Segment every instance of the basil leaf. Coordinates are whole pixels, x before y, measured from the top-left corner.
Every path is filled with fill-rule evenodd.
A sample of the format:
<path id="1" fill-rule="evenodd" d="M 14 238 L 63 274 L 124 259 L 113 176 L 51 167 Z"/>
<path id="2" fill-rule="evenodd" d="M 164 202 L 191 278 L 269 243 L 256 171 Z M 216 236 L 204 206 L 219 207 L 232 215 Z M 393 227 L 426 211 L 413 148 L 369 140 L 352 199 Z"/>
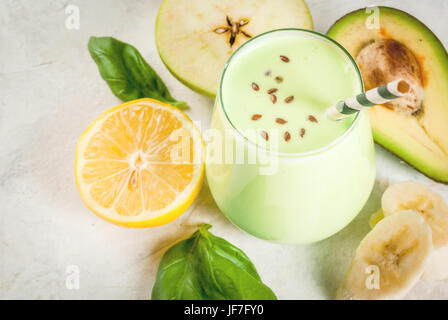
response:
<path id="1" fill-rule="evenodd" d="M 187 104 L 172 97 L 166 86 L 157 74 L 143 58 L 135 47 L 111 37 L 90 37 L 88 44 L 88 48 L 91 55 L 97 66 L 102 77 L 107 83 L 114 94 L 124 102 L 142 98 L 152 98 L 179 108 L 186 108 Z"/>
<path id="2" fill-rule="evenodd" d="M 245 300 L 253 300 L 276 299 L 275 295 L 270 288 L 263 284 L 252 262 L 242 251 L 225 240 L 212 234 L 208 230 L 211 225 L 201 225 L 198 230 L 189 239 L 179 242 L 168 250 L 163 257 L 160 263 L 155 284 L 152 291 L 152 299 L 177 300 L 216 300 L 220 299 Z"/>

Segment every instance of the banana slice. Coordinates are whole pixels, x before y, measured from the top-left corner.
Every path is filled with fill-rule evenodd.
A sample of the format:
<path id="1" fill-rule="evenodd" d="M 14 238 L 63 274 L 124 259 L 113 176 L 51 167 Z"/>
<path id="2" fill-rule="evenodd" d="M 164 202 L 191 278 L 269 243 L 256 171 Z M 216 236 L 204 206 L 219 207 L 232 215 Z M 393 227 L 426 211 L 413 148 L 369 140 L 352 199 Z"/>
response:
<path id="1" fill-rule="evenodd" d="M 447 280 L 448 278 L 448 246 L 443 247 L 435 249 L 430 258 L 427 266 L 421 278 L 426 281 Z"/>
<path id="2" fill-rule="evenodd" d="M 373 228 L 361 242 L 356 251 L 355 257 L 344 282 L 338 291 L 336 297 L 338 299 L 367 299 L 371 300 L 390 299 L 400 299 L 404 297 L 420 278 L 425 269 L 428 260 L 433 250 L 431 228 L 417 212 L 410 210 L 405 210 L 384 218 Z"/>
<path id="3" fill-rule="evenodd" d="M 382 198 L 382 207 L 384 212 L 384 216 L 389 216 L 400 210 L 415 210 L 422 216 L 432 229 L 432 238 L 435 250 L 423 275 L 423 280 L 443 280 L 448 278 L 448 206 L 440 195 L 421 184 L 413 181 L 395 183 L 388 187 Z"/>

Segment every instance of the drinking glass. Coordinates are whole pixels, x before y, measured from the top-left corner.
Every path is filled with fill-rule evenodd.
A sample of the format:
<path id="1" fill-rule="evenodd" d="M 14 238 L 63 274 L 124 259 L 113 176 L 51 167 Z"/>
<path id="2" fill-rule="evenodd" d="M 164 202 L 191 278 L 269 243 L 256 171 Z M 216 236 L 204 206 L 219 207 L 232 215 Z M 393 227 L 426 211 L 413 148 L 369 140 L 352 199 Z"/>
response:
<path id="1" fill-rule="evenodd" d="M 326 43 L 346 55 L 358 77 L 361 91 L 363 91 L 362 77 L 354 60 L 344 48 L 333 40 L 316 32 L 298 29 L 281 29 L 262 34 L 249 40 L 233 53 L 224 69 L 215 102 L 206 152 L 206 176 L 212 195 L 223 214 L 234 224 L 243 230 L 259 238 L 275 242 L 295 244 L 310 243 L 324 239 L 334 234 L 350 223 L 363 207 L 371 192 L 375 178 L 375 153 L 368 114 L 364 111 L 357 114 L 349 128 L 331 143 L 318 149 L 302 153 L 283 153 L 252 142 L 233 125 L 226 112 L 226 107 L 223 103 L 222 86 L 226 71 L 239 56 L 247 50 L 254 50 L 254 43 L 286 33 L 299 37 L 312 37 Z"/>

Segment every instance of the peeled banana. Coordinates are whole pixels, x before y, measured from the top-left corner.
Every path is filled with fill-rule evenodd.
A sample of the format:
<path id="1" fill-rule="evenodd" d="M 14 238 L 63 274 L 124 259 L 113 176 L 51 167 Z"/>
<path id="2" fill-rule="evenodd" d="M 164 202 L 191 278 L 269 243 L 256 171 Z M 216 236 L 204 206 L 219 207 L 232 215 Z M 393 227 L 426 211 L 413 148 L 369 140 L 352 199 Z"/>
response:
<path id="1" fill-rule="evenodd" d="M 443 280 L 448 278 L 448 206 L 440 195 L 419 183 L 411 181 L 407 181 L 394 184 L 388 187 L 384 193 L 382 199 L 382 209 L 385 217 L 392 215 L 401 210 L 414 210 L 420 214 L 432 229 L 432 239 L 435 250 L 422 277 L 425 280 Z"/>
<path id="2" fill-rule="evenodd" d="M 337 299 L 400 299 L 404 297 L 420 278 L 433 251 L 432 236 L 431 229 L 420 214 L 412 210 L 403 210 L 386 217 L 379 222 L 374 227 L 361 242 L 356 251 L 355 257 L 343 284 L 339 289 L 336 296 Z"/>

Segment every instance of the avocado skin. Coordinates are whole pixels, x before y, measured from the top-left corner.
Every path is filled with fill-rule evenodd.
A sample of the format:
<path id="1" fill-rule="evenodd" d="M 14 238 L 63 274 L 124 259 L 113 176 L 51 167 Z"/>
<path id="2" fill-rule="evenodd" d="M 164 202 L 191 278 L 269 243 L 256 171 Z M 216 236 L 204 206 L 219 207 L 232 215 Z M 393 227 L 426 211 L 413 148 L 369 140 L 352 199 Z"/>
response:
<path id="1" fill-rule="evenodd" d="M 408 165 L 424 175 L 432 179 L 433 181 L 438 182 L 443 184 L 448 185 L 448 181 L 444 179 L 438 178 L 435 176 L 431 176 L 418 168 L 404 158 L 402 158 L 384 144 L 381 143 L 377 141 L 375 141 L 376 143 L 389 152 L 393 154 L 398 157 Z"/>
<path id="2" fill-rule="evenodd" d="M 399 157 L 417 170 L 435 181 L 448 184 L 448 149 L 441 147 L 439 148 L 444 151 L 446 161 L 446 165 L 434 165 L 431 161 L 431 156 L 419 155 L 410 155 L 412 152 L 409 146 L 405 145 L 399 145 L 398 140 L 389 142 L 383 128 L 376 128 L 372 125 L 375 142 Z M 379 6 L 380 12 L 380 22 L 384 13 L 388 19 L 396 19 L 397 24 L 408 24 L 420 30 L 420 35 L 415 38 L 416 41 L 422 41 L 422 37 L 427 42 L 430 49 L 425 57 L 430 56 L 435 58 L 443 71 L 444 75 L 443 81 L 448 85 L 448 54 L 442 43 L 430 29 L 415 17 L 401 10 L 389 7 Z M 344 44 L 344 39 L 340 32 L 350 27 L 350 25 L 359 23 L 359 19 L 365 20 L 367 16 L 366 8 L 361 8 L 345 15 L 337 20 L 328 30 L 327 35 Z M 448 103 L 443 103 L 444 99 L 438 108 L 445 122 L 445 128 L 448 128 L 448 112 Z M 443 141 L 448 141 L 448 131 L 442 127 L 442 137 Z M 402 136 L 407 134 L 390 128 L 388 133 L 395 133 Z M 367 38 L 358 44 L 363 45 L 372 39 Z M 430 135 L 426 135 L 434 142 Z M 426 147 L 423 142 L 420 146 Z M 428 155 L 433 152 L 427 151 Z M 400 39 L 390 38 L 400 41 Z M 428 77 L 433 76 L 429 73 Z M 440 161 L 440 156 L 434 155 L 439 158 Z M 426 102 L 424 98 L 423 104 Z"/>

